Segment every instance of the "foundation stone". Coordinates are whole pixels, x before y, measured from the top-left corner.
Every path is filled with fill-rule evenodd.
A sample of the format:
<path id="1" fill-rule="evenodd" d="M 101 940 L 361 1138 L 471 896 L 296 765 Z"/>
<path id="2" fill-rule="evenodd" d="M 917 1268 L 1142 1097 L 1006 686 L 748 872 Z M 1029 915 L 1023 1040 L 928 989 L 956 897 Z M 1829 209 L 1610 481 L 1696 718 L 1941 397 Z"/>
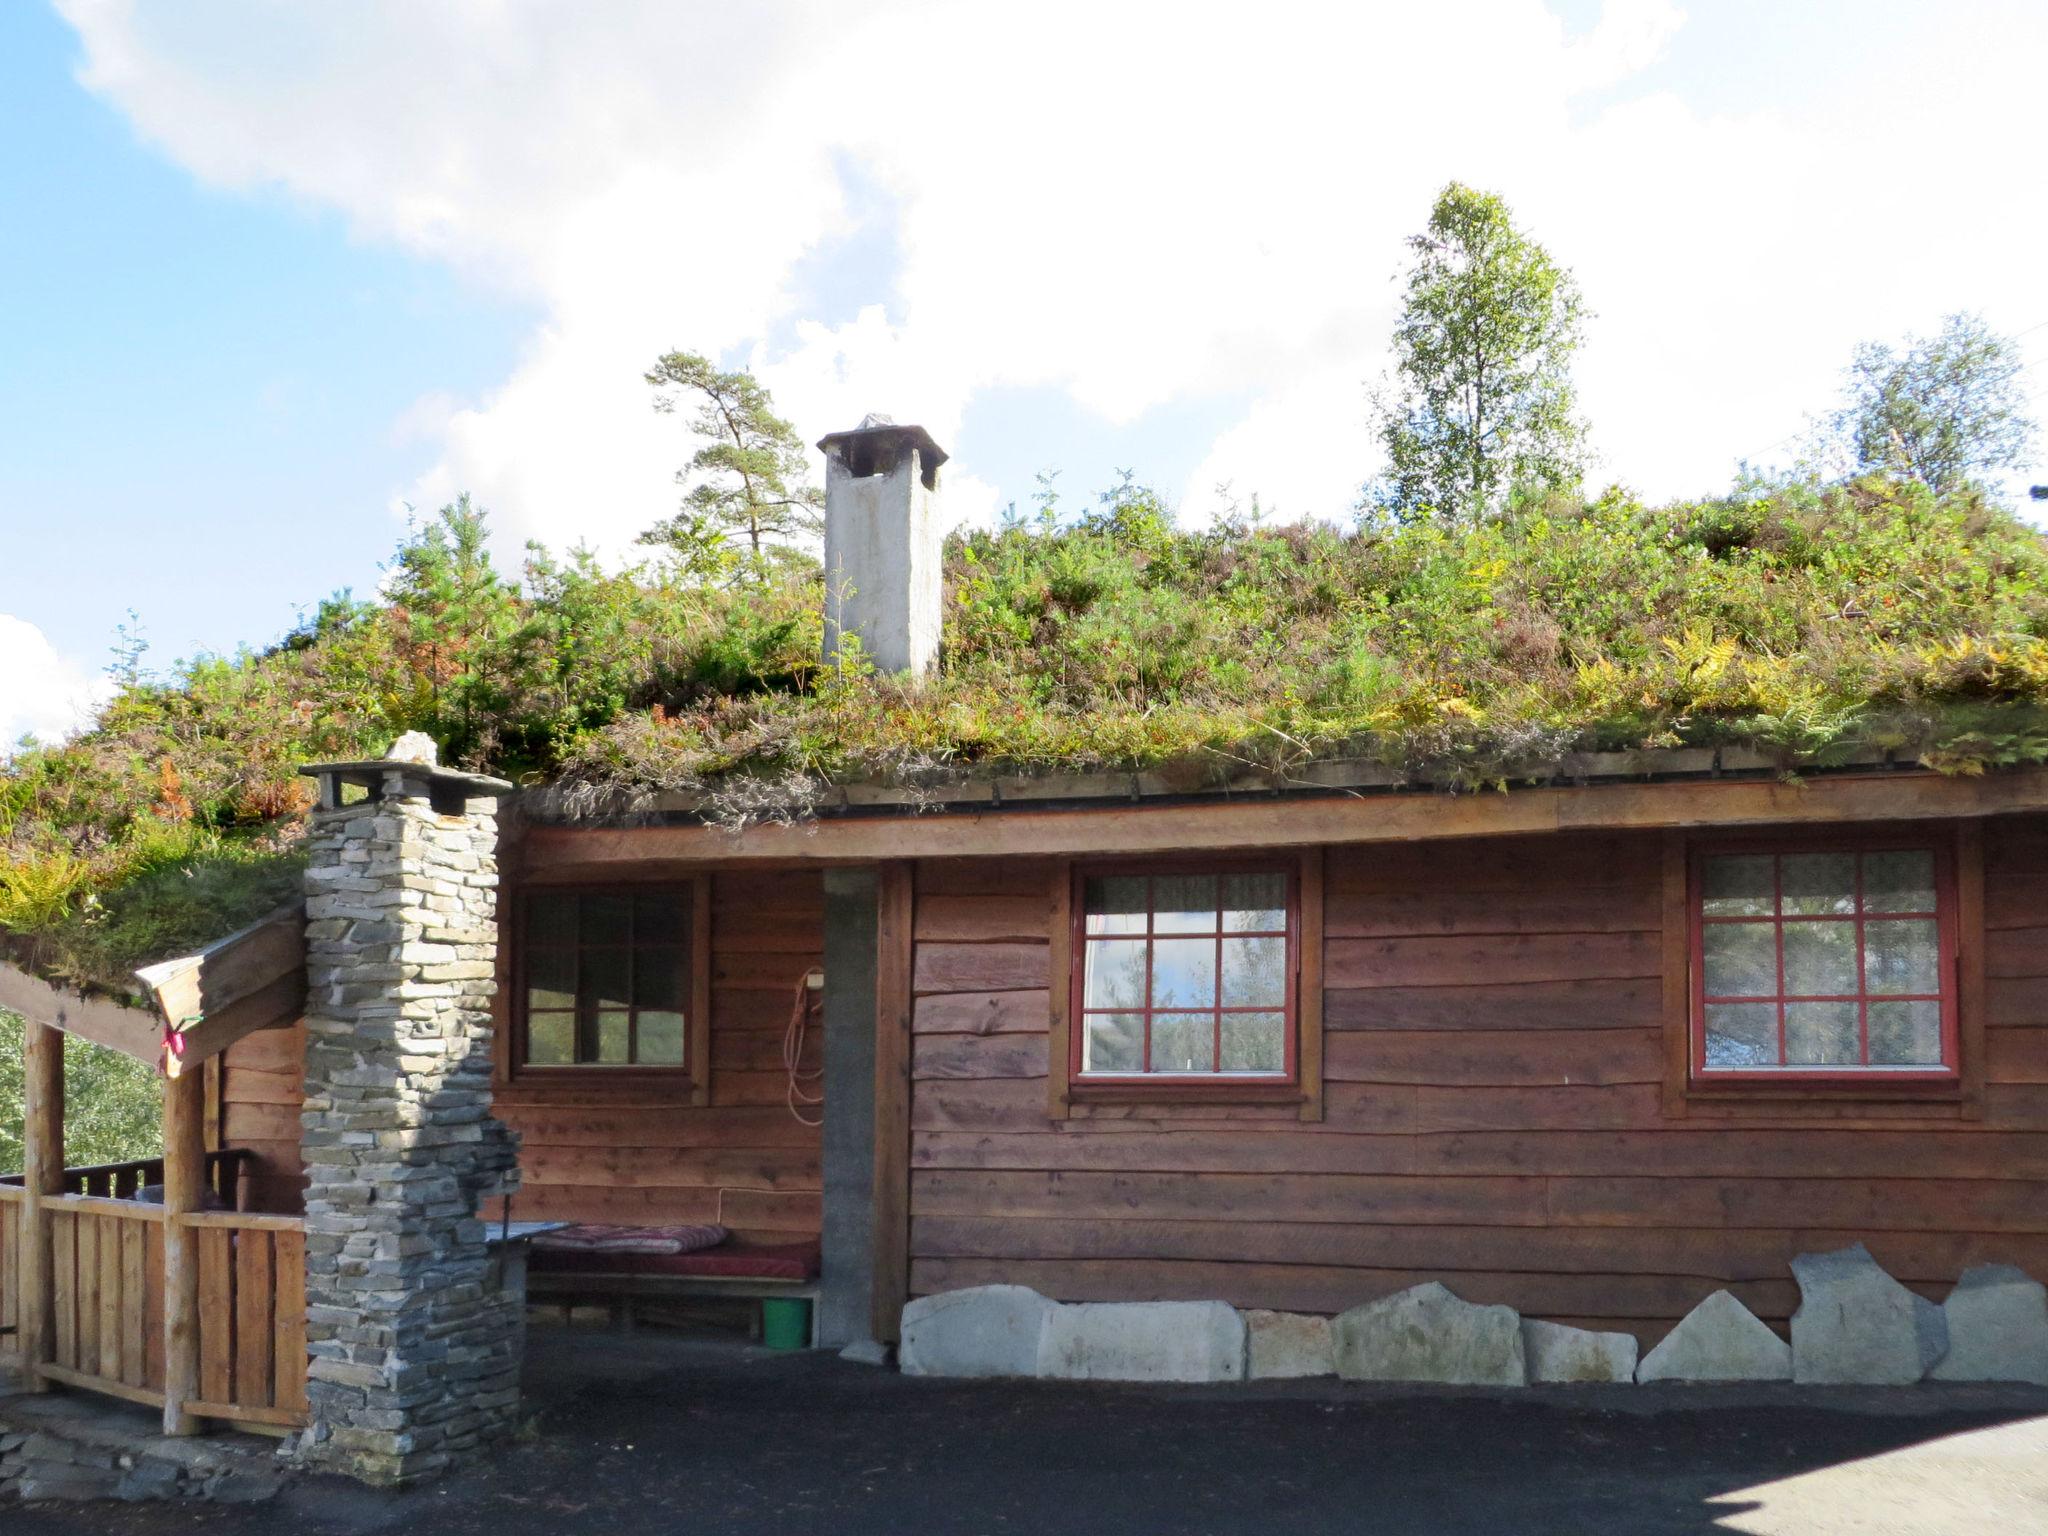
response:
<path id="1" fill-rule="evenodd" d="M 1521 1387 L 1529 1380 L 1520 1317 L 1509 1306 L 1483 1306 L 1464 1302 L 1439 1283 L 1429 1282 L 1344 1312 L 1332 1324 L 1337 1373 L 1346 1379 Z"/>

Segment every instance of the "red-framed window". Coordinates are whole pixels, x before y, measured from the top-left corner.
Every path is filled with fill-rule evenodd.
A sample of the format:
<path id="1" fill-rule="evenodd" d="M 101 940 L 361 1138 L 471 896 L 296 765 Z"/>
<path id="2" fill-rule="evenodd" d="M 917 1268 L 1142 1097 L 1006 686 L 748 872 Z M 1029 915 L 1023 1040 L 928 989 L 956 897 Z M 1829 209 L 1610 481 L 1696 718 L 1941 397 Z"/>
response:
<path id="1" fill-rule="evenodd" d="M 1081 869 L 1075 875 L 1070 1070 L 1074 1082 L 1289 1082 L 1297 1073 L 1299 904 L 1296 870 L 1281 865 L 1209 864 Z"/>
<path id="2" fill-rule="evenodd" d="M 564 1068 L 686 1070 L 691 1037 L 693 926 L 691 889 L 666 887 L 619 890 L 546 889 L 526 892 L 520 900 L 515 998 L 517 1066 L 521 1071 Z"/>
<path id="3" fill-rule="evenodd" d="M 1951 1080 L 1958 1072 L 1956 896 L 1953 851 L 1936 840 L 1904 842 L 1721 845 L 1695 848 L 1690 870 L 1693 1076 L 1702 1080 Z"/>

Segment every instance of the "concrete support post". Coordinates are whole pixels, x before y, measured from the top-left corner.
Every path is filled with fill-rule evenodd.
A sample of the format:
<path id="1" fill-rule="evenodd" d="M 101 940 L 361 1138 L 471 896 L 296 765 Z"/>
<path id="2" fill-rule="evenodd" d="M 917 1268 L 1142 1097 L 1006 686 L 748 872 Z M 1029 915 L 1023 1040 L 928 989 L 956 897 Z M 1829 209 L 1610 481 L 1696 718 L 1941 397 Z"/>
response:
<path id="1" fill-rule="evenodd" d="M 875 1014 L 874 1138 L 872 1203 L 873 1243 L 872 1328 L 875 1339 L 892 1344 L 899 1340 L 902 1311 L 908 1299 L 910 1130 L 913 1053 L 914 873 L 909 862 L 897 861 L 882 865 L 878 873 Z"/>
<path id="2" fill-rule="evenodd" d="M 874 1161 L 875 1023 L 878 904 L 877 876 L 873 869 L 830 869 L 825 872 L 825 921 L 823 1189 L 822 1258 L 817 1332 L 820 1345 L 838 1347 L 873 1338 L 874 1284 Z"/>
<path id="3" fill-rule="evenodd" d="M 55 1277 L 48 1216 L 42 1200 L 63 1193 L 64 1147 L 64 1034 L 53 1027 L 27 1020 L 24 1047 L 24 1200 L 19 1223 L 19 1303 L 18 1310 L 23 1386 L 29 1392 L 47 1392 L 49 1385 L 37 1368 L 55 1360 L 55 1319 L 51 1303 Z"/>

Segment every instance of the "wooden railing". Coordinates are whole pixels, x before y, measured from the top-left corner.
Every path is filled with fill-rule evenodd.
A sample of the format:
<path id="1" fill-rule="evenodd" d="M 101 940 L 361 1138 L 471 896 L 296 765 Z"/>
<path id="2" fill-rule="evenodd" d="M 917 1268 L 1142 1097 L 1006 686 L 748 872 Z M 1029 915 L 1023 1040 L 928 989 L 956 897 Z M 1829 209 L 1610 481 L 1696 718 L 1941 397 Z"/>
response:
<path id="1" fill-rule="evenodd" d="M 305 1227 L 301 1217 L 222 1212 L 198 1213 L 178 1218 L 181 1224 L 197 1229 L 199 1265 L 199 1400 L 186 1402 L 186 1411 L 202 1417 L 295 1427 L 306 1423 L 306 1348 Z"/>
<path id="2" fill-rule="evenodd" d="M 124 1200 L 132 1198 L 140 1189 L 162 1185 L 164 1178 L 164 1159 L 156 1158 L 65 1168 L 63 1175 L 63 1194 L 87 1195 Z M 206 1154 L 207 1185 L 228 1209 L 239 1209 L 245 1164 L 253 1155 L 248 1149 L 234 1148 Z M 21 1188 L 24 1174 L 0 1175 L 0 1188 Z"/>
<path id="3" fill-rule="evenodd" d="M 52 1358 L 36 1368 L 47 1379 L 161 1407 L 163 1397 L 163 1279 L 165 1214 L 162 1207 L 92 1196 L 63 1195 L 41 1201 L 52 1253 L 50 1302 L 55 1334 Z"/>
<path id="4" fill-rule="evenodd" d="M 182 1393 L 176 1408 L 187 1416 L 289 1428 L 306 1423 L 304 1218 L 228 1211 L 170 1214 L 160 1205 L 82 1194 L 46 1195 L 36 1205 L 50 1251 L 49 1357 L 32 1364 L 36 1377 L 157 1407 L 165 1406 L 168 1376 L 166 1357 L 176 1319 L 166 1283 L 166 1236 L 172 1228 L 197 1251 L 196 1390 Z M 25 1188 L 0 1184 L 0 1330 L 0 1357 L 26 1364 L 22 1318 Z"/>
<path id="5" fill-rule="evenodd" d="M 12 1187 L 0 1186 L 0 1362 L 15 1368 L 21 1358 L 20 1305 L 20 1251 L 21 1213 L 26 1194 L 18 1184 Z"/>

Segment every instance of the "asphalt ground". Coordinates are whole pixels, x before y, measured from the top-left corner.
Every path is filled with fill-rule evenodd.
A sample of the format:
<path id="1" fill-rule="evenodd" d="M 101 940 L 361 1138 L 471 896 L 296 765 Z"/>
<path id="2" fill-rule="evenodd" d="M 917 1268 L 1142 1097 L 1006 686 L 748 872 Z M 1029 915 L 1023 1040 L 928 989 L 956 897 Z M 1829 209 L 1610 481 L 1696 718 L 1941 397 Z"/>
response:
<path id="1" fill-rule="evenodd" d="M 2048 1533 L 2048 1390 L 1930 1385 L 1911 1389 L 1588 1387 L 1505 1391 L 1379 1387 L 1325 1381 L 1196 1388 L 916 1380 L 820 1354 L 779 1354 L 728 1339 L 537 1328 L 530 1337 L 527 1382 L 533 1416 L 520 1437 L 482 1466 L 421 1489 L 377 1492 L 336 1478 L 300 1478 L 263 1506 L 85 1504 L 0 1508 L 0 1536 L 153 1536 L 164 1533 L 360 1536 L 380 1532 L 556 1536 L 574 1533 L 948 1536 L 952 1533 L 1201 1533 L 1288 1536 L 1292 1533 L 1681 1536 L 1734 1530 L 1764 1536 L 1926 1532 Z"/>

